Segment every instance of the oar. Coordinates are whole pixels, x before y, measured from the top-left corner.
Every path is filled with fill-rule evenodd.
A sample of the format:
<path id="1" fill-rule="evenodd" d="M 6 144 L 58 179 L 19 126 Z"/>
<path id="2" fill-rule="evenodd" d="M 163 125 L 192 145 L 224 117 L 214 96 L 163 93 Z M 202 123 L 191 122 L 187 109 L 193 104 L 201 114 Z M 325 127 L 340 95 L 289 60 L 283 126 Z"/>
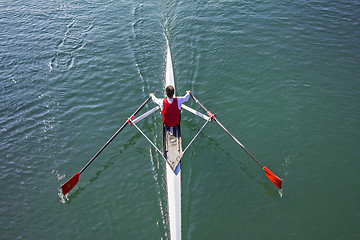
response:
<path id="1" fill-rule="evenodd" d="M 95 159 L 110 143 L 125 127 L 130 122 L 129 117 L 125 122 L 116 132 L 105 144 L 92 158 L 82 169 L 81 171 L 77 173 L 65 183 L 60 187 L 62 187 L 63 195 L 65 195 L 74 188 L 74 186 L 78 183 L 80 174 L 92 163 Z M 151 98 L 152 97 L 150 97 L 146 99 L 146 100 L 134 113 L 130 118 L 131 120 L 134 119 L 135 115 L 146 105 Z"/>
<path id="2" fill-rule="evenodd" d="M 255 157 L 246 149 L 244 145 L 229 132 L 219 121 L 215 116 L 215 115 L 210 112 L 191 94 L 192 97 L 200 106 L 202 108 L 206 111 L 209 116 L 210 117 L 218 123 L 221 128 L 231 136 L 236 143 L 242 147 L 245 152 L 249 154 L 254 161 L 265 171 L 266 175 L 270 180 L 273 184 L 275 184 L 280 190 L 282 187 L 282 179 L 281 179 L 274 174 L 267 168 L 265 167 L 257 161 Z"/>

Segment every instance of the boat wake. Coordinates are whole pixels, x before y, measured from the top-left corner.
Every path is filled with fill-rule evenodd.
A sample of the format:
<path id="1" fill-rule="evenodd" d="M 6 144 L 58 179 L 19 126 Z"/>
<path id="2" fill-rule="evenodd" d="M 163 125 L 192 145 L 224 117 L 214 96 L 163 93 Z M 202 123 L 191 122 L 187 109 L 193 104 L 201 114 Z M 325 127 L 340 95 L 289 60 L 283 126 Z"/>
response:
<path id="1" fill-rule="evenodd" d="M 163 176 L 159 175 L 160 167 L 161 169 L 160 162 L 161 161 L 155 161 L 152 150 L 150 146 L 149 151 L 150 159 L 152 164 L 153 176 L 154 179 L 157 192 L 159 208 L 161 216 L 161 220 L 160 218 L 156 223 L 156 225 L 162 229 L 166 232 L 167 232 L 166 227 L 167 226 L 166 219 L 167 219 L 166 212 L 167 207 L 166 203 L 166 199 L 161 198 L 166 195 L 165 190 L 165 180 Z M 160 170 L 163 171 L 163 170 L 164 169 Z M 163 189 L 163 191 L 160 190 Z"/>
<path id="2" fill-rule="evenodd" d="M 70 70 L 74 65 L 76 56 L 78 51 L 84 48 L 86 44 L 86 37 L 89 32 L 93 29 L 94 23 L 94 19 L 90 24 L 84 28 L 79 28 L 76 23 L 79 21 L 77 18 L 74 18 L 71 23 L 67 25 L 66 31 L 63 36 L 59 42 L 56 46 L 56 53 L 51 59 L 48 64 L 49 70 L 51 71 L 55 70 L 63 72 Z"/>

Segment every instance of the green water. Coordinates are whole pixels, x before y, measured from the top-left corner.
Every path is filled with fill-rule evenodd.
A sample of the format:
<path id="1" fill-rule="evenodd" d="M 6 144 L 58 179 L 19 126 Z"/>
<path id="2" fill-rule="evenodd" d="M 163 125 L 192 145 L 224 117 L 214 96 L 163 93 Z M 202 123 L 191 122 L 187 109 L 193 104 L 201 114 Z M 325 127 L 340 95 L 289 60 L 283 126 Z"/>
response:
<path id="1" fill-rule="evenodd" d="M 189 89 L 246 147 L 260 162 L 283 179 L 283 190 L 279 191 L 266 177 L 262 169 L 215 123 L 210 123 L 182 158 L 182 239 L 360 239 L 360 211 L 359 145 L 360 113 L 360 4 L 356 1 L 238 1 L 234 0 L 184 1 L 62 1 L 8 1 L 0 0 L 0 111 L 0 157 L 0 239 L 169 239 L 169 233 L 164 162 L 145 139 L 132 127 L 126 128 L 80 176 L 80 181 L 66 198 L 61 198 L 59 186 L 79 171 L 146 98 L 153 91 L 159 97 L 163 92 L 167 36 L 171 47 L 177 91 L 180 95 Z M 156 114 L 138 124 L 160 148 L 162 139 L 160 114 Z M 183 146 L 187 144 L 204 122 L 185 111 L 182 116 Z M 201 110 L 191 100 L 188 105 Z M 151 102 L 145 110 L 154 106 Z"/>

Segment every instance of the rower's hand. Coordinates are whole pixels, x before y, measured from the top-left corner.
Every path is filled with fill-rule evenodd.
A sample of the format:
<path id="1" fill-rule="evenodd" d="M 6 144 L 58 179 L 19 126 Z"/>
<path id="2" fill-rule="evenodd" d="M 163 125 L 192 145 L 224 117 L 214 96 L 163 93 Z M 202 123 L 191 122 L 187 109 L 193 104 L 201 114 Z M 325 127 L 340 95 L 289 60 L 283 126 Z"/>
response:
<path id="1" fill-rule="evenodd" d="M 191 91 L 189 90 L 187 91 L 186 92 L 186 93 L 191 94 Z"/>
<path id="2" fill-rule="evenodd" d="M 152 93 L 148 96 L 153 97 L 154 95 L 154 93 Z"/>

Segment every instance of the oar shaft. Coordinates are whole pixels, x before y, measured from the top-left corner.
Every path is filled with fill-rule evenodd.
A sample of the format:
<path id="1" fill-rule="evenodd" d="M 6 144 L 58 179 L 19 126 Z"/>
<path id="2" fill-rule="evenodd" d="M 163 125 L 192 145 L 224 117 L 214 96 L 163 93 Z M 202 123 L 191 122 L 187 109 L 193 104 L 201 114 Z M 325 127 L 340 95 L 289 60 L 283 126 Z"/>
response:
<path id="1" fill-rule="evenodd" d="M 80 174 L 97 158 L 100 154 L 112 141 L 124 128 L 128 123 L 127 120 L 117 131 L 101 148 L 92 158 L 82 169 L 80 172 Z"/>
<path id="2" fill-rule="evenodd" d="M 209 116 L 210 117 L 216 121 L 223 130 L 229 134 L 236 143 L 242 147 L 245 152 L 249 154 L 254 161 L 261 167 L 263 168 L 263 165 L 259 163 L 253 155 L 246 149 L 244 145 L 229 132 L 220 122 L 215 116 L 215 115 L 211 113 L 208 109 L 199 102 L 198 99 L 191 94 L 192 98 L 196 101 L 195 102 L 199 104 L 201 108 L 202 108 L 206 111 Z"/>
<path id="3" fill-rule="evenodd" d="M 81 171 L 77 173 L 65 183 L 61 186 L 62 188 L 63 194 L 65 195 L 70 191 L 71 191 L 74 186 L 78 183 L 79 179 L 79 175 L 93 162 L 96 158 L 110 143 L 123 129 L 130 121 L 134 119 L 135 115 L 145 106 L 150 99 L 150 97 L 146 99 L 146 100 L 134 113 L 131 117 L 127 119 L 127 120 L 116 132 L 105 144 L 93 157 L 82 169 Z"/>
<path id="4" fill-rule="evenodd" d="M 262 168 L 263 168 L 263 165 L 257 161 L 255 157 L 246 149 L 244 145 L 229 132 L 215 117 L 215 121 L 219 124 L 219 126 L 223 128 L 223 130 L 229 134 L 237 144 L 241 146 L 246 153 L 248 153 L 253 160 Z"/>
<path id="5" fill-rule="evenodd" d="M 245 148 L 243 144 L 241 144 L 239 140 L 238 140 L 221 124 L 217 119 L 214 114 L 213 114 L 204 107 L 192 94 L 191 95 L 196 102 L 205 110 L 210 117 L 218 123 L 220 127 L 222 127 L 224 131 L 228 133 L 236 143 L 242 147 L 245 152 L 249 154 L 254 161 L 264 170 L 265 170 L 266 175 L 269 179 L 275 185 L 280 189 L 282 189 L 282 180 L 261 164 L 257 161 L 253 155 Z"/>
<path id="6" fill-rule="evenodd" d="M 99 155 L 113 140 L 125 127 L 129 122 L 129 120 L 126 120 L 126 121 L 116 132 L 102 147 L 92 158 L 82 169 L 80 172 L 80 174 L 96 159 Z M 150 98 L 151 97 L 147 98 L 145 102 L 138 108 L 130 118 L 131 119 L 133 119 L 136 114 L 147 104 L 150 99 Z"/>

